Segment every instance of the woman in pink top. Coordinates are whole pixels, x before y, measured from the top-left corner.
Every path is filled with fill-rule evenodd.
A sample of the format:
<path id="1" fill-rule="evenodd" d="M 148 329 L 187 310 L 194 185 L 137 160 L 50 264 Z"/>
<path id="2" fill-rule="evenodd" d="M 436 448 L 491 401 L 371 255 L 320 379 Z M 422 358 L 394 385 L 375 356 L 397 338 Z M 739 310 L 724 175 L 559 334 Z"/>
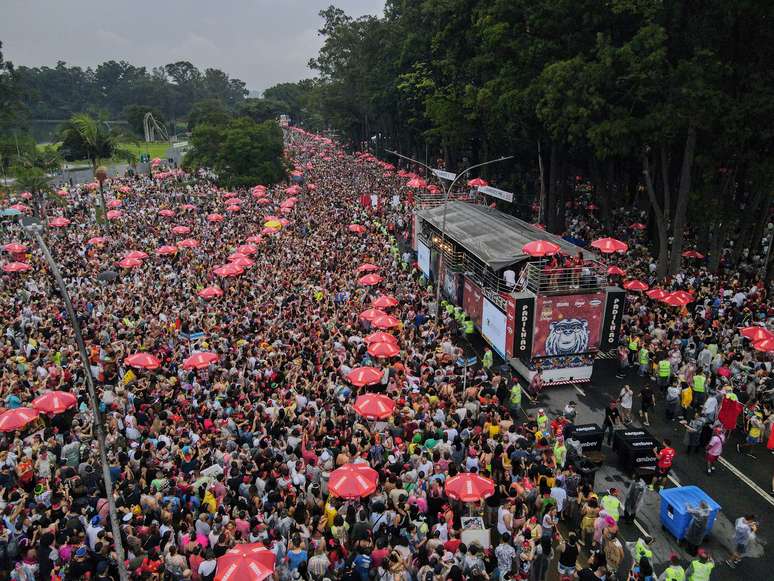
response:
<path id="1" fill-rule="evenodd" d="M 715 469 L 715 463 L 722 453 L 723 446 L 725 442 L 725 436 L 722 427 L 716 427 L 712 436 L 706 448 L 707 474 L 711 474 Z"/>

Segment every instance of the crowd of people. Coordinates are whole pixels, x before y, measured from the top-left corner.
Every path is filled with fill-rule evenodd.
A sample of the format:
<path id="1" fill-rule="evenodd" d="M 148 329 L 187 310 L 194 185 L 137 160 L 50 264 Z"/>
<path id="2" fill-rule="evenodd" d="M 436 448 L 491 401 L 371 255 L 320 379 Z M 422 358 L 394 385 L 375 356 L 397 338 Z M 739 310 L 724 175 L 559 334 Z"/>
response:
<path id="1" fill-rule="evenodd" d="M 71 221 L 64 227 L 48 227 L 44 236 L 64 276 L 85 340 L 103 428 L 126 567 L 132 579 L 213 581 L 219 573 L 217 561 L 236 545 L 260 542 L 273 553 L 275 579 L 411 581 L 514 579 L 544 580 L 549 573 L 582 580 L 623 578 L 624 547 L 617 533 L 628 495 L 616 490 L 599 491 L 573 467 L 563 431 L 573 415 L 569 404 L 563 422 L 522 411 L 520 384 L 493 366 L 462 368 L 460 330 L 453 316 L 434 304 L 434 294 L 405 252 L 412 222 L 411 209 L 395 171 L 367 158 L 347 155 L 329 140 L 294 130 L 288 131 L 287 156 L 303 176 L 295 204 L 281 208 L 287 184 L 260 192 L 219 190 L 208 177 L 178 173 L 110 179 L 105 196 L 116 214 L 105 221 L 94 188 L 70 187 L 64 206 L 44 204 L 45 222 L 60 214 Z M 44 414 L 20 429 L 0 434 L 0 579 L 33 580 L 118 579 L 118 561 L 86 378 L 62 299 L 41 255 L 14 221 L 1 223 L 2 242 L 26 245 L 12 257 L 32 268 L 1 276 L 0 395 L 7 410 L 29 407 L 35 398 L 54 389 L 76 395 L 76 405 L 63 413 Z M 692 400 L 673 415 L 701 434 L 697 416 L 713 426 L 717 409 L 708 404 L 728 384 L 746 405 L 751 445 L 771 432 L 770 360 L 755 355 L 734 328 L 773 315 L 765 288 L 696 268 L 671 284 L 696 290 L 700 309 L 675 310 L 635 299 L 623 324 L 620 373 L 660 374 L 660 360 L 669 359 L 669 379 L 659 382 L 666 398 L 673 386 L 690 385 Z M 385 294 L 397 299 L 389 311 L 400 323 L 392 329 L 400 356 L 383 358 L 369 354 L 370 325 L 359 314 Z M 330 473 L 349 464 L 366 464 L 379 472 L 377 491 L 362 498 L 343 498 L 329 493 Z M 494 492 L 479 502 L 462 502 L 446 494 L 445 481 L 466 472 L 493 480 Z M 396 411 L 378 422 L 358 415 L 352 404 L 366 390 L 391 397 Z M 363 389 L 347 379 L 360 366 L 372 366 L 382 371 L 379 381 Z M 635 562 L 639 579 L 653 579 L 650 548 L 638 543 Z M 188 369 L 182 362 L 195 352 L 214 352 L 218 359 L 200 368 Z M 240 272 L 222 277 L 213 272 L 242 247 Z M 491 531 L 491 546 L 467 538 L 478 522 Z M 159 365 L 132 366 L 126 358 L 139 353 L 156 357 Z M 358 281 L 369 264 L 381 279 L 374 285 Z M 720 456 L 722 431 L 709 442 L 708 455 Z M 712 561 L 700 550 L 692 574 Z M 649 268 L 636 252 L 630 268 Z M 119 265 L 131 251 L 149 255 Z M 264 223 L 281 219 L 287 224 L 264 231 Z M 622 404 L 631 411 L 632 394 L 622 394 Z"/>

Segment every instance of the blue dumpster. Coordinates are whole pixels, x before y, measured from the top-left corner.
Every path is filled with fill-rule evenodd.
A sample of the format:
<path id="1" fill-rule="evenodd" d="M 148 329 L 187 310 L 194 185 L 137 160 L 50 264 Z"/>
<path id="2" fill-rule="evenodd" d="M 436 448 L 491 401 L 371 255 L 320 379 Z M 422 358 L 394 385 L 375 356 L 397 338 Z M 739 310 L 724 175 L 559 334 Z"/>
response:
<path id="1" fill-rule="evenodd" d="M 688 507 L 697 507 L 703 499 L 710 508 L 710 513 L 705 536 L 710 532 L 714 524 L 717 514 L 721 507 L 701 489 L 696 486 L 684 486 L 673 488 L 663 489 L 659 492 L 661 497 L 660 514 L 660 519 L 663 526 L 678 540 L 684 539 L 692 518 L 688 511 Z"/>

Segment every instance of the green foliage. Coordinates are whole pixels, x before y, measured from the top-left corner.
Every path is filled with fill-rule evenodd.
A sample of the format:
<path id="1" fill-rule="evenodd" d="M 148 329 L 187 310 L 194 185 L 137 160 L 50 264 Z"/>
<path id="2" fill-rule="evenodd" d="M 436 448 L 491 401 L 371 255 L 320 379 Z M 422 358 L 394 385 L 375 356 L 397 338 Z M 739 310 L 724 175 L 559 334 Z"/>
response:
<path id="1" fill-rule="evenodd" d="M 104 119 L 93 117 L 87 114 L 77 114 L 72 116 L 60 131 L 61 143 L 59 150 L 65 160 L 73 160 L 88 159 L 95 169 L 102 160 L 108 160 L 112 158 L 119 158 L 134 162 L 135 156 L 133 152 L 123 149 L 120 144 L 122 140 L 126 140 L 126 136 L 110 128 Z"/>
<path id="2" fill-rule="evenodd" d="M 277 120 L 280 114 L 286 113 L 288 106 L 283 102 L 271 99 L 261 98 L 263 99 L 247 98 L 239 106 L 237 110 L 238 115 L 252 119 L 255 123 L 262 123 L 269 120 Z"/>
<path id="3" fill-rule="evenodd" d="M 147 113 L 151 113 L 159 125 L 165 125 L 165 117 L 159 108 L 146 105 L 139 105 L 133 104 L 128 106 L 124 109 L 123 116 L 126 120 L 133 134 L 140 138 L 144 138 L 144 118 Z"/>
<path id="4" fill-rule="evenodd" d="M 206 167 L 212 169 L 218 174 L 220 182 L 227 187 L 250 186 L 258 183 L 273 184 L 283 179 L 287 175 L 283 160 L 283 136 L 282 131 L 276 121 L 268 121 L 257 123 L 246 117 L 237 117 L 222 125 L 202 124 L 195 127 L 191 139 L 192 148 L 186 157 L 185 164 L 190 168 Z"/>
<path id="5" fill-rule="evenodd" d="M 188 118 L 188 128 L 190 132 L 196 127 L 203 124 L 218 125 L 226 124 L 230 118 L 230 114 L 223 102 L 216 99 L 207 99 L 195 103 L 191 109 Z"/>

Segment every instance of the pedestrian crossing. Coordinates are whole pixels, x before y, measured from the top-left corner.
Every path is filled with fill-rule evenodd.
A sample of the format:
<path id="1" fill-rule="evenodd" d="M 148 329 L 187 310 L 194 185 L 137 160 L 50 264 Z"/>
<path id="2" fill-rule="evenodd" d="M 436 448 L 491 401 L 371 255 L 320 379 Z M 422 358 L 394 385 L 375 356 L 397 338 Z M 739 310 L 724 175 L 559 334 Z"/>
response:
<path id="1" fill-rule="evenodd" d="M 609 360 L 613 360 L 617 358 L 617 350 L 611 350 L 609 351 L 601 351 L 597 353 L 596 358 L 597 359 Z"/>

